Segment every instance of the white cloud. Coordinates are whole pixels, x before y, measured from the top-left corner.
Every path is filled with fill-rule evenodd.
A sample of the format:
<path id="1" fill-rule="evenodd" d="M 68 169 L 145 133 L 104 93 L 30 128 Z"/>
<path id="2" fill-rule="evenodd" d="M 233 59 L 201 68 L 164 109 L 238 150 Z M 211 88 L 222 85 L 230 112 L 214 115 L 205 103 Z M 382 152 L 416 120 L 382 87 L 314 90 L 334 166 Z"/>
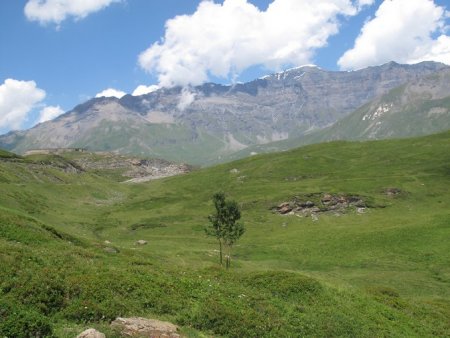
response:
<path id="1" fill-rule="evenodd" d="M 0 129 L 19 129 L 26 120 L 30 111 L 45 98 L 47 92 L 37 87 L 35 81 L 23 81 L 12 79 L 6 79 L 3 84 L 0 85 Z"/>
<path id="2" fill-rule="evenodd" d="M 153 85 L 147 86 L 143 85 L 139 85 L 133 92 L 132 95 L 134 96 L 138 96 L 147 94 L 155 91 L 159 89 L 160 87 L 157 85 Z"/>
<path id="3" fill-rule="evenodd" d="M 370 6 L 376 1 L 374 0 L 361 0 L 357 1 L 358 8 L 361 8 L 365 6 Z"/>
<path id="4" fill-rule="evenodd" d="M 374 17 L 364 25 L 360 34 L 356 40 L 353 48 L 345 52 L 338 62 L 339 66 L 343 69 L 357 69 L 372 65 L 376 65 L 391 61 L 396 61 L 402 63 L 414 63 L 427 60 L 439 61 L 450 64 L 450 37 L 444 34 L 447 28 L 445 24 L 446 17 L 445 8 L 436 5 L 432 0 L 392 0 L 383 2 L 378 9 Z"/>
<path id="5" fill-rule="evenodd" d="M 48 121 L 53 119 L 64 113 L 64 110 L 59 106 L 47 106 L 40 111 L 38 123 L 40 123 Z"/>
<path id="6" fill-rule="evenodd" d="M 104 97 L 115 97 L 120 99 L 122 97 L 127 94 L 125 92 L 112 88 L 108 88 L 96 94 L 95 98 Z"/>
<path id="7" fill-rule="evenodd" d="M 196 93 L 190 91 L 190 89 L 186 87 L 184 87 L 181 92 L 180 98 L 178 103 L 177 106 L 178 110 L 183 111 L 195 100 Z"/>
<path id="8" fill-rule="evenodd" d="M 121 1 L 119 0 L 41 0 L 30 0 L 25 4 L 24 12 L 28 20 L 33 21 L 37 21 L 42 24 L 54 23 L 58 25 L 63 21 L 69 17 L 72 17 L 76 19 L 81 19 L 110 5 L 111 3 Z"/>
<path id="9" fill-rule="evenodd" d="M 415 59 L 413 58 L 408 61 L 411 63 L 417 63 L 422 61 L 431 60 L 444 63 L 450 65 L 450 36 L 444 35 L 440 35 L 437 39 L 432 41 L 432 43 L 428 46 L 419 47 L 419 50 L 423 48 L 422 52 L 417 54 L 421 55 Z"/>
<path id="10" fill-rule="evenodd" d="M 326 46 L 328 38 L 339 31 L 339 19 L 343 16 L 355 15 L 363 5 L 371 4 L 373 0 L 352 1 L 348 0 L 274 0 L 264 12 L 245 0 L 224 0 L 223 4 L 217 4 L 212 1 L 202 1 L 193 15 L 177 16 L 167 21 L 164 39 L 155 43 L 139 55 L 139 65 L 146 70 L 158 73 L 160 85 L 166 87 L 177 85 L 195 85 L 206 81 L 210 75 L 235 79 L 240 72 L 253 65 L 261 65 L 273 70 L 277 70 L 284 66 L 306 64 L 310 63 L 316 49 Z"/>

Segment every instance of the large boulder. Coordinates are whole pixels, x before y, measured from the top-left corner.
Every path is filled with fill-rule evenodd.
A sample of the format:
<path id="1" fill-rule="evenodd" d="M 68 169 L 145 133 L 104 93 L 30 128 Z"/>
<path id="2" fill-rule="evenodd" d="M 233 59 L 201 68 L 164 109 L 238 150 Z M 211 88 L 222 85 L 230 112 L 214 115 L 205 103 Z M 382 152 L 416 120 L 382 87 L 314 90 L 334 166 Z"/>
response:
<path id="1" fill-rule="evenodd" d="M 76 338 L 106 338 L 105 334 L 96 330 L 92 328 L 88 329 L 79 334 Z"/>
<path id="2" fill-rule="evenodd" d="M 178 338 L 182 337 L 177 333 L 178 328 L 173 324 L 169 322 L 166 322 L 153 319 L 147 319 L 138 317 L 128 318 L 121 318 L 119 317 L 111 323 L 111 326 L 114 330 L 119 331 L 122 336 L 127 337 L 171 338 Z"/>

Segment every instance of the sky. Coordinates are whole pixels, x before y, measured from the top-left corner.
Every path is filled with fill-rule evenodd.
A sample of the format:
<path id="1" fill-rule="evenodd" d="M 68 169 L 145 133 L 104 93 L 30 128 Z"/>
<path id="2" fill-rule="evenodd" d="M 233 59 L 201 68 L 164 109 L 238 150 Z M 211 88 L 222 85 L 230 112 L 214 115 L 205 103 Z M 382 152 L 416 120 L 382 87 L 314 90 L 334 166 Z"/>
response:
<path id="1" fill-rule="evenodd" d="M 162 87 L 183 86 L 182 95 L 188 98 L 192 96 L 188 88 L 209 81 L 228 84 L 249 81 L 267 74 L 302 65 L 314 64 L 324 69 L 350 71 L 391 61 L 410 64 L 430 60 L 450 64 L 450 0 L 191 0 L 2 0 L 0 6 L 0 134 L 13 130 L 25 129 L 54 118 L 93 97 L 105 96 L 142 95 Z"/>

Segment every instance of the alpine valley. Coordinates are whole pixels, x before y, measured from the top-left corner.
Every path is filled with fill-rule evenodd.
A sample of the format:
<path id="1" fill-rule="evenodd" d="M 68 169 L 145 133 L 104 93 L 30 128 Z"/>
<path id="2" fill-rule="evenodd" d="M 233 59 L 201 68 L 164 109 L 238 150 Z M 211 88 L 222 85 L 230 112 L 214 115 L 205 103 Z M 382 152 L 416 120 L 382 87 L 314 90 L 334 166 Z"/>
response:
<path id="1" fill-rule="evenodd" d="M 105 151 L 136 155 L 143 157 L 156 157 L 168 160 L 199 165 L 205 165 L 243 157 L 257 153 L 284 150 L 306 144 L 341 139 L 360 140 L 420 136 L 450 129 L 450 67 L 437 62 L 424 62 L 412 65 L 403 65 L 391 62 L 383 65 L 349 72 L 327 71 L 314 66 L 305 66 L 266 76 L 247 83 L 224 85 L 210 83 L 188 88 L 162 88 L 154 92 L 139 96 L 126 95 L 120 99 L 109 97 L 94 98 L 77 106 L 54 120 L 39 124 L 28 130 L 11 132 L 0 137 L 0 148 L 21 154 L 31 149 L 76 147 L 97 151 Z"/>

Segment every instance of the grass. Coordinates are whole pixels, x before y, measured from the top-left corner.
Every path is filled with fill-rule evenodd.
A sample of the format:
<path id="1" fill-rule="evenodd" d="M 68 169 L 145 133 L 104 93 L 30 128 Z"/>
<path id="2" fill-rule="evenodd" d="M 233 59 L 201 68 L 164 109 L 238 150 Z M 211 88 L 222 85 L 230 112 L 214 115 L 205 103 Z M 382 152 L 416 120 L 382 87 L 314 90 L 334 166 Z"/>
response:
<path id="1" fill-rule="evenodd" d="M 19 156 L 13 153 L 0 149 L 0 159 L 8 159 L 19 158 Z"/>
<path id="2" fill-rule="evenodd" d="M 72 162 L 63 158 L 30 158 L 0 161 L 0 303 L 0 324 L 0 334 L 20 337 L 38 333 L 71 338 L 87 327 L 96 327 L 114 338 L 107 323 L 118 316 L 147 316 L 171 321 L 179 325 L 185 335 L 195 337 L 205 335 L 240 337 L 263 336 L 367 337 L 380 336 L 416 337 L 450 336 L 450 210 L 448 206 L 450 173 L 450 132 L 421 138 L 370 142 L 335 142 L 305 147 L 277 154 L 260 155 L 235 162 L 199 170 L 186 175 L 140 184 L 119 183 L 103 172 L 68 172 L 63 169 Z M 227 272 L 218 267 L 217 243 L 204 235 L 203 228 L 212 209 L 211 195 L 221 189 L 240 203 L 247 231 L 233 250 L 232 270 Z M 362 215 L 353 210 L 339 216 L 330 213 L 320 214 L 318 222 L 306 217 L 277 215 L 270 208 L 296 196 L 311 193 L 353 194 L 367 197 L 371 207 Z M 394 196 L 386 195 L 386 188 L 399 188 L 401 193 Z M 28 318 L 36 326 L 27 328 L 22 320 Z M 136 246 L 138 239 L 147 239 L 148 245 Z"/>

